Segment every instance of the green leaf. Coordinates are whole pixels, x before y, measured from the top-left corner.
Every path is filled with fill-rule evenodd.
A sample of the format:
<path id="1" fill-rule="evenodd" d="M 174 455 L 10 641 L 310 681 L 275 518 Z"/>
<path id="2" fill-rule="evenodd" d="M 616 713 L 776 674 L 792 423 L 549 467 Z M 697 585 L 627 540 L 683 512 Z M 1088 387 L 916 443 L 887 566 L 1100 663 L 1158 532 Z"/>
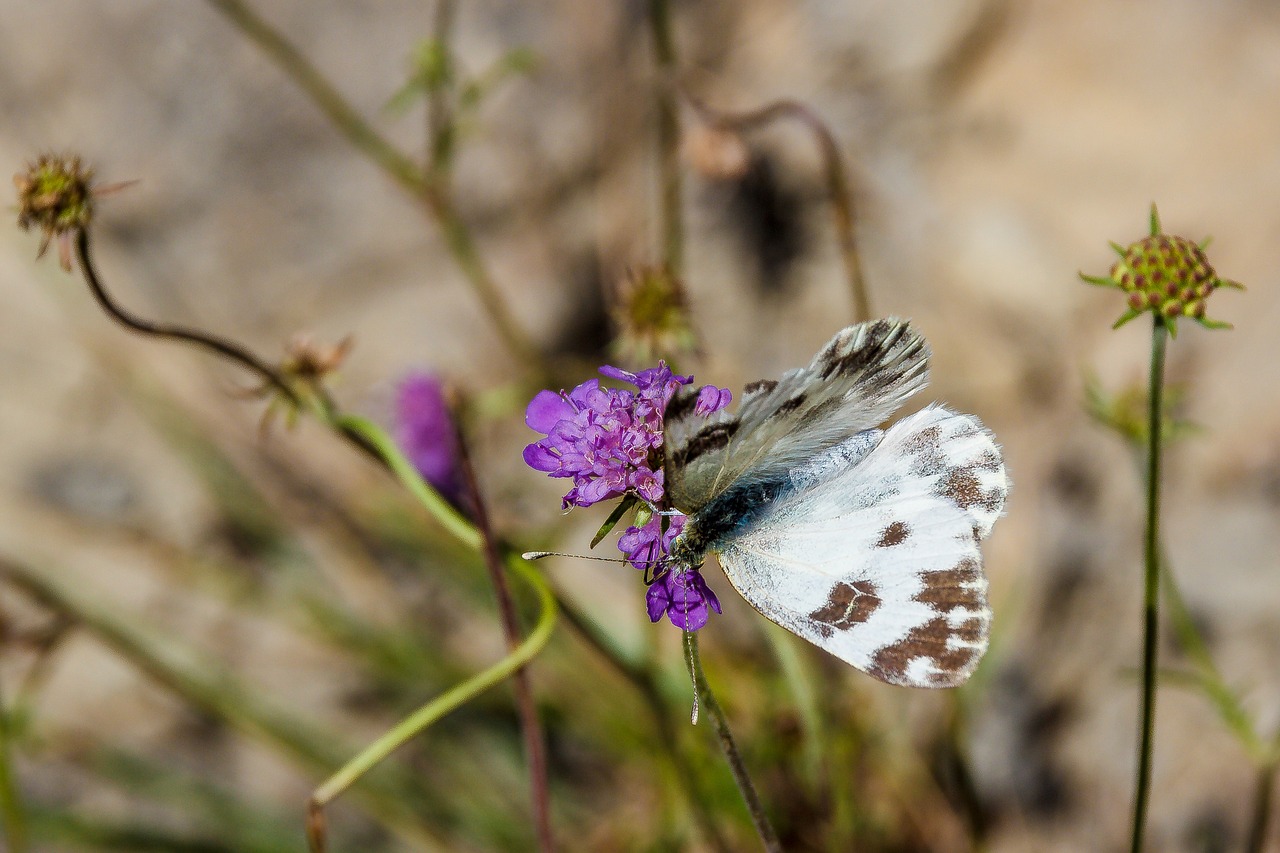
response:
<path id="1" fill-rule="evenodd" d="M 1142 314 L 1144 312 L 1132 309 L 1128 309 L 1112 326 L 1113 330 L 1118 329 L 1124 325 Z"/>
<path id="2" fill-rule="evenodd" d="M 628 494 L 622 499 L 596 533 L 590 544 L 590 548 L 594 549 L 617 524 L 625 514 L 638 503 L 638 499 L 633 495 Z"/>
<path id="3" fill-rule="evenodd" d="M 1161 223 L 1156 204 L 1153 201 L 1150 211 L 1150 236 L 1154 237 L 1159 236 L 1162 232 Z"/>

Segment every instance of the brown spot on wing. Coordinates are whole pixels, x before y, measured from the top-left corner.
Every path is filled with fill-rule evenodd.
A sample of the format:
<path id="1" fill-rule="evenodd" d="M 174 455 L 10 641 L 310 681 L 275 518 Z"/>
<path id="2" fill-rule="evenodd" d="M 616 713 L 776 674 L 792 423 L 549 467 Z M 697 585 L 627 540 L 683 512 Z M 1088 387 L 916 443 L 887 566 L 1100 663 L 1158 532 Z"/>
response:
<path id="1" fill-rule="evenodd" d="M 911 630 L 904 639 L 882 648 L 873 655 L 868 671 L 873 676 L 892 683 L 904 683 L 910 663 L 917 658 L 929 658 L 940 672 L 932 678 L 937 685 L 952 684 L 952 674 L 967 671 L 984 650 L 962 646 L 951 649 L 946 642 L 955 632 L 943 616 L 939 616 Z M 973 636 L 972 629 L 964 631 L 965 635 Z M 977 634 L 981 637 L 981 627 Z"/>
<path id="2" fill-rule="evenodd" d="M 963 510 L 976 506 L 988 511 L 995 511 L 999 509 L 1000 499 L 998 492 L 984 492 L 974 471 L 969 468 L 953 468 L 939 485 L 937 493 L 942 497 L 948 498 Z"/>
<path id="3" fill-rule="evenodd" d="M 930 605 L 937 613 L 946 614 L 957 608 L 979 609 L 985 606 L 981 582 L 980 570 L 976 562 L 967 558 L 951 569 L 922 573 L 923 587 L 915 596 L 914 600 Z"/>
<path id="4" fill-rule="evenodd" d="M 748 396 L 759 392 L 767 394 L 777 387 L 778 383 L 776 380 L 760 380 L 749 383 L 744 387 L 744 393 Z"/>
<path id="5" fill-rule="evenodd" d="M 807 395 L 802 393 L 787 400 L 778 406 L 775 413 L 780 415 L 789 413 L 801 407 L 807 399 Z"/>
<path id="6" fill-rule="evenodd" d="M 930 659 L 938 673 L 931 676 L 934 686 L 946 686 L 958 683 L 958 675 L 970 671 L 985 649 L 988 619 L 981 615 L 969 616 L 953 626 L 948 618 L 955 610 L 985 611 L 986 603 L 980 565 L 974 559 L 966 559 L 950 569 L 922 573 L 923 586 L 913 599 L 929 606 L 935 615 L 932 619 L 912 629 L 903 639 L 881 648 L 873 655 L 867 671 L 874 676 L 891 683 L 904 683 L 909 665 L 917 658 Z M 959 643 L 953 648 L 947 643 L 952 637 Z"/>
<path id="7" fill-rule="evenodd" d="M 734 420 L 707 426 L 694 435 L 690 441 L 674 453 L 672 462 L 678 466 L 685 466 L 705 453 L 722 448 L 727 445 L 739 426 L 739 421 Z"/>
<path id="8" fill-rule="evenodd" d="M 909 526 L 905 523 L 901 521 L 894 521 L 883 530 L 880 540 L 876 543 L 875 547 L 885 548 L 901 544 L 907 539 L 911 531 Z"/>
<path id="9" fill-rule="evenodd" d="M 846 630 L 857 624 L 865 622 L 881 605 L 882 601 L 878 595 L 878 589 L 870 580 L 862 580 L 849 583 L 838 583 L 831 591 L 825 604 L 808 615 L 816 624 L 816 628 L 824 638 L 829 638 L 836 629 Z"/>
<path id="10" fill-rule="evenodd" d="M 692 411 L 696 405 L 697 399 L 697 393 L 690 390 L 681 390 L 668 403 L 664 413 L 664 420 L 671 421 L 682 419 Z"/>

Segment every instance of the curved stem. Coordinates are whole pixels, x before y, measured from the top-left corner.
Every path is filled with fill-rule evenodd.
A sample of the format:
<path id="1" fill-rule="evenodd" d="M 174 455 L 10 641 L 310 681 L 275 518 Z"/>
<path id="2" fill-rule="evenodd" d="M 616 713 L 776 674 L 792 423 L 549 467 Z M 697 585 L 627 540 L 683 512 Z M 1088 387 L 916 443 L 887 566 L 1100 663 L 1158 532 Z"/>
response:
<path id="1" fill-rule="evenodd" d="M 752 111 L 738 113 L 715 110 L 686 92 L 685 96 L 703 119 L 714 126 L 741 131 L 750 130 L 784 118 L 791 118 L 801 123 L 809 130 L 818 146 L 823 161 L 824 177 L 831 203 L 832 217 L 854 306 L 854 322 L 865 322 L 872 318 L 870 303 L 856 242 L 854 201 L 843 159 L 833 133 L 812 109 L 800 102 L 784 99 Z"/>
<path id="2" fill-rule="evenodd" d="M 316 828 L 323 828 L 323 818 L 319 815 L 325 805 L 342 793 L 358 779 L 410 739 L 423 731 L 442 717 L 509 677 L 539 653 L 549 640 L 555 625 L 557 608 L 549 587 L 541 575 L 524 561 L 511 561 L 511 565 L 536 592 L 539 604 L 539 618 L 533 630 L 517 648 L 500 661 L 427 703 L 372 743 L 316 789 L 310 800 L 309 834 L 313 851 L 324 850 L 323 837 L 317 837 Z"/>
<path id="3" fill-rule="evenodd" d="M 200 347 L 237 363 L 259 376 L 267 386 L 273 388 L 295 406 L 301 405 L 301 398 L 280 372 L 235 342 L 201 331 L 177 325 L 148 321 L 129 311 L 115 301 L 103 284 L 92 261 L 88 229 L 81 229 L 76 233 L 75 250 L 82 273 L 94 297 L 109 316 L 132 331 L 149 336 L 185 342 Z"/>
<path id="4" fill-rule="evenodd" d="M 1163 413 L 1162 406 L 1164 367 L 1168 328 L 1158 314 L 1154 317 L 1148 405 L 1146 524 L 1144 547 L 1144 612 L 1141 730 L 1131 837 L 1131 853 L 1141 853 L 1149 801 L 1154 727 L 1158 628 L 1159 582 L 1159 503 Z"/>
<path id="5" fill-rule="evenodd" d="M 685 639 L 686 658 L 694 679 L 695 687 L 703 705 L 711 716 L 715 727 L 717 736 L 732 774 L 746 805 L 756 830 L 766 850 L 770 853 L 781 853 L 782 848 L 739 752 L 723 712 L 705 677 L 700 661 L 696 632 L 686 632 Z"/>

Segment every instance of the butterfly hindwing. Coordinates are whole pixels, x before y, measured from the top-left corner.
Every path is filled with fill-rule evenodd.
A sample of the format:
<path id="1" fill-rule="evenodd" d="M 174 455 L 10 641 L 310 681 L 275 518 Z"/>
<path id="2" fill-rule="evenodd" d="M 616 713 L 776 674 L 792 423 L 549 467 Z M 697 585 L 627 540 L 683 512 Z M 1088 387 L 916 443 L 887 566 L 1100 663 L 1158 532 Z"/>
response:
<path id="1" fill-rule="evenodd" d="M 927 687 L 955 686 L 968 678 L 986 647 L 990 621 L 979 543 L 1002 511 L 1008 485 L 998 446 L 976 418 L 931 406 L 889 427 L 871 452 L 860 450 L 855 464 L 826 466 L 826 478 L 799 480 L 754 525 L 725 543 L 719 559 L 731 583 L 763 615 L 869 674 L 891 683 Z M 824 471 L 821 456 L 804 470 Z M 843 448 L 835 447 L 827 455 L 840 460 Z"/>
<path id="2" fill-rule="evenodd" d="M 928 344 L 902 320 L 887 319 L 847 327 L 836 335 L 814 358 L 810 366 L 790 371 L 776 381 L 767 380 L 747 385 L 736 413 L 719 412 L 706 419 L 694 414 L 696 395 L 691 389 L 675 396 L 667 407 L 665 422 L 666 489 L 675 507 L 693 514 L 736 480 L 775 480 L 819 453 L 883 421 L 927 381 Z"/>

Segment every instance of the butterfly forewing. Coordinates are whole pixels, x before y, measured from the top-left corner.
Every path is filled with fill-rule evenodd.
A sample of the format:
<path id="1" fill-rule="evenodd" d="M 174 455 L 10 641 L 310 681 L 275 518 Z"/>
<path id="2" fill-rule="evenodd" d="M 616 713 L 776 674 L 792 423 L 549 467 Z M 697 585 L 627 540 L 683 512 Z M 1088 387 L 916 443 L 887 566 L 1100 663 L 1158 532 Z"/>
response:
<path id="1" fill-rule="evenodd" d="M 1008 484 L 997 444 L 976 418 L 932 406 L 891 426 L 870 453 L 860 453 L 856 464 L 824 466 L 819 455 L 804 470 L 828 472 L 823 480 L 797 480 L 751 527 L 724 544 L 720 561 L 731 583 L 760 613 L 869 674 L 891 683 L 927 687 L 955 686 L 968 678 L 986 648 L 990 619 L 979 544 L 1003 509 Z M 842 447 L 834 447 L 826 455 L 840 460 Z"/>
<path id="2" fill-rule="evenodd" d="M 837 334 L 815 357 L 809 367 L 793 370 L 776 380 L 756 382 L 746 388 L 736 414 L 718 413 L 707 419 L 694 414 L 695 394 L 691 391 L 678 394 L 668 406 L 665 421 L 665 486 L 675 508 L 693 514 L 736 480 L 767 481 L 782 478 L 814 456 L 881 422 L 927 382 L 927 344 L 903 320 L 885 319 L 849 327 Z"/>

